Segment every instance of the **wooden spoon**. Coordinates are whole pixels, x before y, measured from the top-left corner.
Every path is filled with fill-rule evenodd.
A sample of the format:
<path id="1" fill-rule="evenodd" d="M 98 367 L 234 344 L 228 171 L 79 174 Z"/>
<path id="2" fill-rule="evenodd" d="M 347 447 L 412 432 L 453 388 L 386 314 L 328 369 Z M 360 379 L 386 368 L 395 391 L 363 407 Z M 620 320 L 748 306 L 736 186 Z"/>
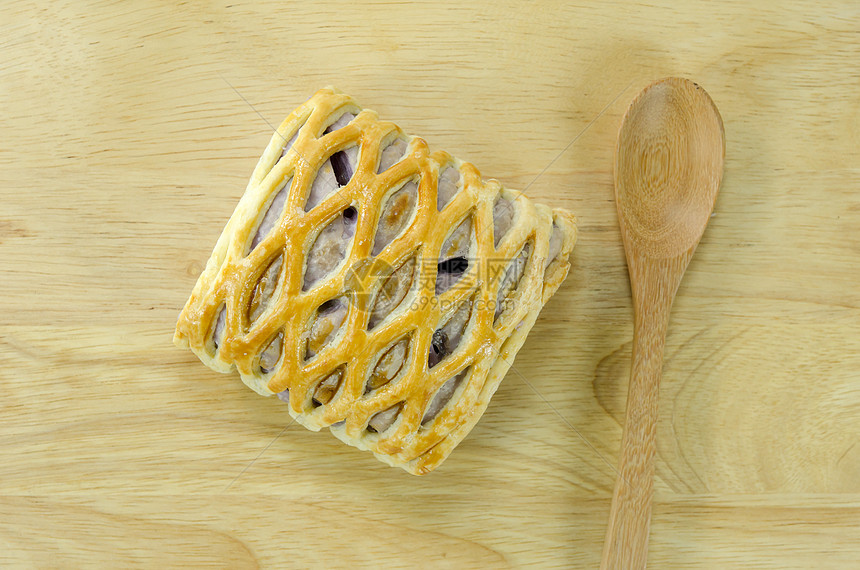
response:
<path id="1" fill-rule="evenodd" d="M 635 318 L 632 367 L 619 467 L 601 565 L 601 569 L 626 570 L 646 568 L 656 443 L 657 402 L 665 340 L 671 306 L 684 273 L 712 213 L 722 176 L 725 151 L 724 131 L 721 117 L 712 100 L 701 87 L 686 79 L 668 78 L 650 85 L 632 102 L 623 120 L 617 143 L 614 173 L 616 202 L 633 295 Z"/>

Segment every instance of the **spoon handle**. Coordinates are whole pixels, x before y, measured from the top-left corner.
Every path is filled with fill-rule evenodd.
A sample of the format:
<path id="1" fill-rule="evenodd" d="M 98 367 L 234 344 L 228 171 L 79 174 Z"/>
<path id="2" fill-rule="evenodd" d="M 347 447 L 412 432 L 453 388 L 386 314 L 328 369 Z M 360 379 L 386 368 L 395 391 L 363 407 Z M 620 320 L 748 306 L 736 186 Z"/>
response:
<path id="1" fill-rule="evenodd" d="M 614 490 L 609 522 L 601 564 L 602 570 L 633 570 L 646 568 L 656 445 L 657 409 L 665 340 L 671 306 L 680 278 L 677 274 L 678 262 L 685 266 L 684 260 L 648 260 L 631 256 L 628 263 L 634 298 L 635 318 L 632 365 L 618 477 Z"/>

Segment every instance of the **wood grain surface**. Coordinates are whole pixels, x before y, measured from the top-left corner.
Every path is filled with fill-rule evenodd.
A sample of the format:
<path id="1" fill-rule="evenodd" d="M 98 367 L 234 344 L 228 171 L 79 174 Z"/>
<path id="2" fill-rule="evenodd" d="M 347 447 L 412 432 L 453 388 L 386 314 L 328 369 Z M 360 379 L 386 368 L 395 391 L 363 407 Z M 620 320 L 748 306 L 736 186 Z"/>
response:
<path id="1" fill-rule="evenodd" d="M 630 291 L 613 199 L 612 160 L 618 125 L 628 103 L 641 88 L 664 75 L 688 76 L 706 88 L 723 113 L 727 142 L 726 171 L 716 210 L 681 286 L 672 313 L 661 392 L 650 568 L 855 568 L 860 557 L 860 9 L 858 2 L 605 3 L 519 2 L 70 2 L 4 2 L 0 8 L 0 472 L 0 567 L 441 568 L 594 568 L 599 564 L 621 435 L 633 325 Z M 270 135 L 270 128 L 319 87 L 333 83 L 385 117 L 540 201 L 574 210 L 581 220 L 574 270 L 544 312 L 480 424 L 439 470 L 421 479 L 382 465 L 369 455 L 292 424 L 280 402 L 255 395 L 233 376 L 214 373 L 171 343 L 174 321 Z"/>

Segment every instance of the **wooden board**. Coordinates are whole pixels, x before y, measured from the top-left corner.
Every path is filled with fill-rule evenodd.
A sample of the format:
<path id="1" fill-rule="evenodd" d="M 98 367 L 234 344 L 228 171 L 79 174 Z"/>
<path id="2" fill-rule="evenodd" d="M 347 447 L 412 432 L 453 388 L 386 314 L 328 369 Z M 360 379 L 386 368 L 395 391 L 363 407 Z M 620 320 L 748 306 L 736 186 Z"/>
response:
<path id="1" fill-rule="evenodd" d="M 134 566 L 469 568 L 594 568 L 600 557 L 621 432 L 632 336 L 630 293 L 613 200 L 611 168 L 616 132 L 627 104 L 642 87 L 665 75 L 685 75 L 705 87 L 721 109 L 727 137 L 726 173 L 717 209 L 679 293 L 670 327 L 662 392 L 651 568 L 849 568 L 860 559 L 860 110 L 860 6 L 855 2 L 736 2 L 719 4 L 510 2 L 476 3 L 325 2 L 209 3 L 135 2 L 4 3 L 0 11 L 0 384 L 0 565 L 29 567 Z M 382 115 L 540 201 L 573 209 L 581 219 L 574 271 L 547 307 L 480 424 L 438 471 L 422 479 L 409 476 L 323 434 L 292 426 L 281 403 L 255 395 L 233 376 L 216 374 L 170 343 L 175 319 L 272 131 L 295 105 L 326 84 L 336 85 Z"/>

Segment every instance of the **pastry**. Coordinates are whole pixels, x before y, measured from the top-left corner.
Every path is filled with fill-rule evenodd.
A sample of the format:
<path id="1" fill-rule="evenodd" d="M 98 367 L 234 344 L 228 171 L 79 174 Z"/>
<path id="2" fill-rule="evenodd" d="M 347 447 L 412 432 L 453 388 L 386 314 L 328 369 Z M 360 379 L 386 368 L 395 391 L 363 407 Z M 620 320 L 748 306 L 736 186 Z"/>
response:
<path id="1" fill-rule="evenodd" d="M 279 396 L 297 421 L 313 431 L 328 427 L 336 437 L 412 474 L 425 474 L 437 467 L 478 421 L 544 305 L 565 278 L 577 230 L 571 213 L 536 204 L 521 194 L 484 179 L 474 166 L 440 151 L 430 152 L 425 140 L 405 135 L 394 123 L 381 121 L 375 112 L 361 109 L 349 96 L 326 87 L 292 112 L 272 137 L 179 318 L 173 342 L 189 348 L 208 366 L 223 373 L 236 369 L 244 382 L 260 394 Z"/>

